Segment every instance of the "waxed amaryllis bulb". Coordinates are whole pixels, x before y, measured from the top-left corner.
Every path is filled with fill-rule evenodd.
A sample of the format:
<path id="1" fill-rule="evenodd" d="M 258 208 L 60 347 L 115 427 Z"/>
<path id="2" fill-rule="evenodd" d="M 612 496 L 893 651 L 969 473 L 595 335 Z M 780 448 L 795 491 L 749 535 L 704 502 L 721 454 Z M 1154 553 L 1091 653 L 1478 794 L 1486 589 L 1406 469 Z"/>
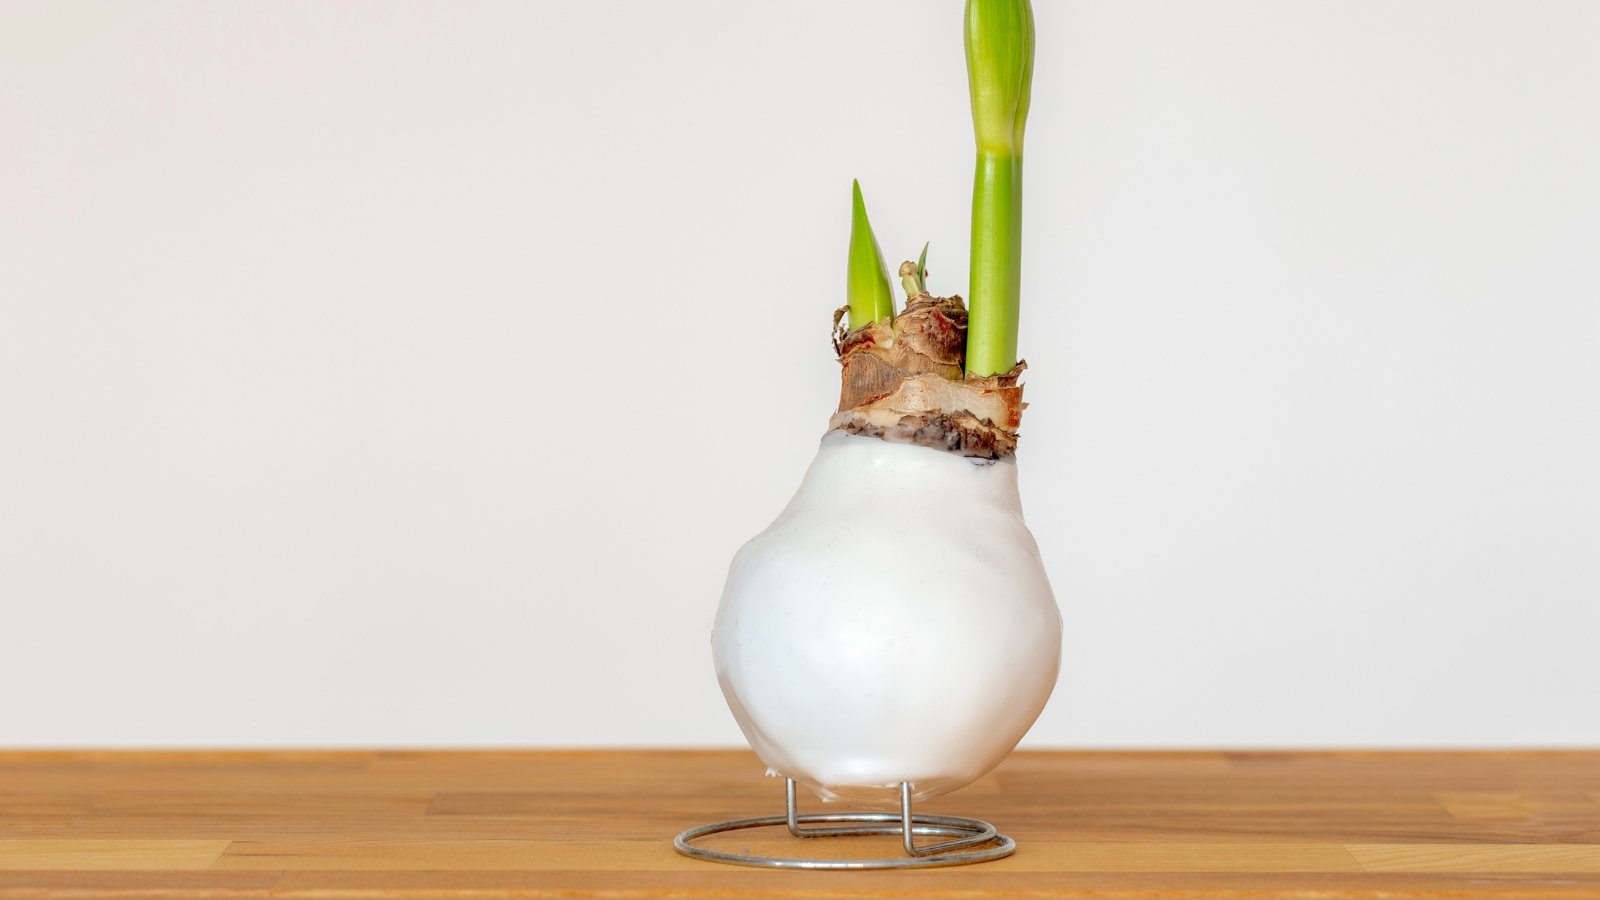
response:
<path id="1" fill-rule="evenodd" d="M 959 297 L 929 293 L 925 254 L 899 266 L 907 303 L 896 313 L 885 267 L 859 184 L 853 186 L 846 305 L 835 312 L 834 348 L 841 364 L 841 399 L 814 462 L 792 501 L 769 528 L 743 546 L 733 561 L 714 626 L 713 651 L 721 687 L 745 735 L 772 771 L 809 786 L 825 798 L 892 799 L 909 783 L 915 799 L 951 791 L 976 779 L 998 764 L 1033 724 L 1053 689 L 1059 665 L 1062 622 L 1018 498 L 1016 459 L 1025 365 L 1018 357 L 1022 215 L 1022 145 L 1032 86 L 1035 24 L 1030 0 L 967 0 L 964 34 L 977 156 L 973 186 L 970 307 Z"/>

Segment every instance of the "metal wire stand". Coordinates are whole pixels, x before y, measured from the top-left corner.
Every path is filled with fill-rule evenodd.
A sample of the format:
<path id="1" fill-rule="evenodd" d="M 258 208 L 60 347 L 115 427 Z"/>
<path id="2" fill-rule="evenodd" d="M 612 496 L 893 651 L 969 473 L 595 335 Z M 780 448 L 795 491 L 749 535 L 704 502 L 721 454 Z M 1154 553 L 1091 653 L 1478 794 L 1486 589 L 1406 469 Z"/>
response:
<path id="1" fill-rule="evenodd" d="M 1014 853 L 1017 845 L 1012 838 L 999 834 L 991 824 L 973 818 L 912 814 L 912 784 L 901 783 L 901 813 L 797 814 L 796 783 L 786 778 L 787 815 L 718 822 L 689 829 L 678 835 L 673 843 L 678 852 L 694 858 L 730 864 L 775 868 L 849 870 L 914 868 L 959 865 L 999 859 Z M 774 857 L 709 849 L 692 844 L 693 840 L 715 834 L 785 824 L 792 835 L 801 838 L 834 837 L 869 835 L 901 835 L 905 856 L 891 858 L 831 859 Z M 914 842 L 917 836 L 942 836 L 954 839 L 919 846 Z M 801 826 L 829 823 L 858 823 L 854 825 L 805 828 Z M 986 843 L 992 846 L 969 849 Z"/>

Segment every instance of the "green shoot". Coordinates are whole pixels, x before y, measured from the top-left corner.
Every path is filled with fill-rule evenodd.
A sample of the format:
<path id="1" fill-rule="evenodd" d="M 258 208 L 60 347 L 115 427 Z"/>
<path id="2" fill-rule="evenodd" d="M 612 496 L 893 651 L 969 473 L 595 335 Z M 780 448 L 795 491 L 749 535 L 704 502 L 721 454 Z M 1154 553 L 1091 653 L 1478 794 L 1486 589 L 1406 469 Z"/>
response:
<path id="1" fill-rule="evenodd" d="M 1008 372 L 1016 365 L 1020 303 L 1023 136 L 1030 98 L 1034 50 L 1033 16 L 1029 0 L 967 0 L 965 42 L 977 155 L 972 208 L 971 265 L 966 366 L 968 373 L 981 376 Z"/>
<path id="2" fill-rule="evenodd" d="M 908 303 L 926 292 L 926 276 L 925 263 L 928 246 L 926 243 L 916 264 L 909 261 L 904 261 L 899 268 L 898 272 Z"/>
<path id="3" fill-rule="evenodd" d="M 887 271 L 882 254 L 869 223 L 859 181 L 855 181 L 853 189 L 853 211 L 848 263 L 847 295 L 849 307 L 849 326 L 853 329 L 862 327 L 870 322 L 892 319 L 894 313 L 893 298 Z"/>

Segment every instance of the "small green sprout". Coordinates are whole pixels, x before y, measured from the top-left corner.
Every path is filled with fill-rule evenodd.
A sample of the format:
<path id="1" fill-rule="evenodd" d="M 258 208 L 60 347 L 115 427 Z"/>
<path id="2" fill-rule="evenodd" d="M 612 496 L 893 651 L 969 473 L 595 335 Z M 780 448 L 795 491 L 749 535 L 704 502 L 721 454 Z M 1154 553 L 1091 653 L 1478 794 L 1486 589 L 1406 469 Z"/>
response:
<path id="1" fill-rule="evenodd" d="M 849 307 L 849 325 L 853 330 L 871 322 L 892 319 L 894 312 L 892 292 L 884 259 L 874 236 L 868 219 L 859 181 L 855 181 L 853 189 L 853 211 L 848 263 L 847 295 Z"/>

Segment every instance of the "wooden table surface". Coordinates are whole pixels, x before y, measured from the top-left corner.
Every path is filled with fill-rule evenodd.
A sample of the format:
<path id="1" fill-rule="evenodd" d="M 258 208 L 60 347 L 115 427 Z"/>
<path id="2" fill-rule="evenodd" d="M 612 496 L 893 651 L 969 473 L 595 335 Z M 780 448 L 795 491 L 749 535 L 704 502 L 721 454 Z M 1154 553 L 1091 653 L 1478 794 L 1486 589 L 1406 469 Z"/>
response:
<path id="1" fill-rule="evenodd" d="M 981 865 L 906 872 L 767 871 L 689 860 L 672 851 L 672 835 L 692 824 L 782 812 L 782 788 L 748 752 L 22 752 L 0 753 L 0 896 L 285 897 L 819 897 L 823 896 L 1282 897 L 1600 896 L 1600 753 L 1290 753 L 1256 752 L 1137 753 L 1019 752 L 983 781 L 918 809 L 987 818 L 1020 842 L 1014 857 Z M 726 836 L 719 844 L 784 854 L 802 843 L 776 829 Z M 897 851 L 893 838 L 834 839 L 829 855 Z"/>

